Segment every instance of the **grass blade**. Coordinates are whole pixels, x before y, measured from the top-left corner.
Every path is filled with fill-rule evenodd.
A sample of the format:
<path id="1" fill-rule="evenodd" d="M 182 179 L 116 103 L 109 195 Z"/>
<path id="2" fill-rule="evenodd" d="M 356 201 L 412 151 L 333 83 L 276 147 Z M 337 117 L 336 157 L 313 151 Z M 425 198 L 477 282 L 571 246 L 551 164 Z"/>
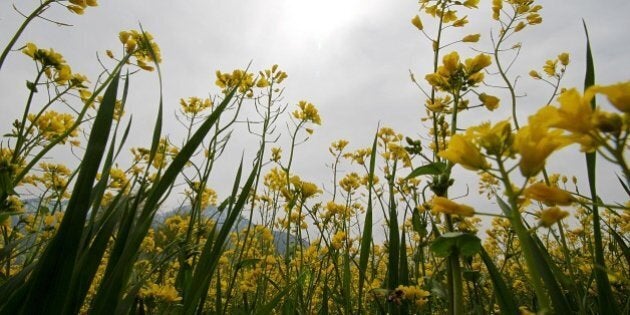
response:
<path id="1" fill-rule="evenodd" d="M 487 269 L 494 288 L 494 291 L 497 297 L 497 302 L 500 308 L 502 314 L 518 314 L 519 310 L 511 291 L 506 284 L 502 277 L 500 272 L 493 262 L 491 258 L 486 251 L 482 248 L 480 252 L 480 255 L 484 264 L 485 264 Z"/>
<path id="2" fill-rule="evenodd" d="M 116 72 L 104 95 L 104 97 L 95 119 L 74 189 L 58 231 L 45 250 L 40 259 L 32 277 L 28 282 L 29 292 L 22 306 L 22 312 L 28 314 L 46 313 L 51 314 L 61 312 L 66 300 L 66 296 L 74 270 L 84 225 L 85 223 L 94 181 L 108 140 L 113 118 L 119 79 L 119 72 Z"/>
<path id="3" fill-rule="evenodd" d="M 207 294 L 209 284 L 216 268 L 227 239 L 231 230 L 247 201 L 250 191 L 257 176 L 258 167 L 261 162 L 259 157 L 255 164 L 235 203 L 229 208 L 227 217 L 218 233 L 212 242 L 207 241 L 205 245 L 193 274 L 192 280 L 186 291 L 183 312 L 185 314 L 194 314 L 200 302 Z M 237 175 L 237 183 L 241 172 L 242 164 Z M 231 199 L 236 199 L 236 192 L 233 192 Z"/>
<path id="4" fill-rule="evenodd" d="M 109 314 L 109 310 L 116 307 L 128 278 L 138 250 L 151 224 L 161 198 L 170 188 L 190 158 L 195 152 L 208 133 L 218 120 L 220 116 L 230 103 L 237 90 L 235 87 L 207 118 L 175 157 L 162 176 L 150 190 L 149 194 L 143 205 L 142 211 L 136 225 L 131 228 L 128 241 L 121 243 L 120 259 L 112 261 L 111 269 L 107 271 L 100 289 L 93 302 L 93 314 Z M 136 204 L 131 208 L 136 209 Z"/>
<path id="5" fill-rule="evenodd" d="M 587 172 L 592 203 L 593 221 L 594 253 L 594 266 L 595 278 L 599 294 L 598 295 L 599 312 L 602 314 L 619 314 L 619 311 L 614 300 L 609 280 L 607 275 L 604 254 L 599 211 L 597 204 L 598 200 L 596 185 L 596 152 L 585 153 L 586 158 Z M 586 37 L 586 69 L 584 85 L 584 90 L 595 84 L 595 79 L 594 62 L 586 23 L 583 20 L 583 24 Z M 592 109 L 596 109 L 596 100 L 594 97 L 591 102 Z"/>
<path id="6" fill-rule="evenodd" d="M 363 235 L 362 233 L 359 261 L 359 278 L 358 301 L 358 313 L 361 314 L 363 294 L 363 290 L 365 281 L 368 262 L 372 240 L 372 234 L 373 206 L 372 199 L 374 176 L 375 169 L 376 151 L 378 136 L 375 134 L 372 146 L 372 154 L 370 155 L 370 159 L 368 179 L 368 196 L 367 207 L 363 229 Z"/>

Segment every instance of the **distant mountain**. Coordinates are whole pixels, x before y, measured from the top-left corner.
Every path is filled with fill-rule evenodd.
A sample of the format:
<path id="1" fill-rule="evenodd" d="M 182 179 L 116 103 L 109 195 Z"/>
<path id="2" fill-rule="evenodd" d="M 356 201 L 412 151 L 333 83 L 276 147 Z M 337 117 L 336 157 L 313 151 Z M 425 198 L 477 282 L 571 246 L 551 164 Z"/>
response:
<path id="1" fill-rule="evenodd" d="M 202 214 L 205 218 L 214 220 L 221 227 L 227 218 L 227 211 L 220 212 L 216 206 L 209 206 L 202 211 Z M 173 215 L 177 214 L 182 215 L 190 213 L 191 207 L 188 205 L 182 207 L 156 214 L 154 221 L 154 226 L 164 222 L 164 220 Z M 287 247 L 287 233 L 283 231 L 272 231 L 274 238 L 274 244 L 279 254 L 285 254 Z M 244 231 L 249 224 L 249 220 L 241 216 L 238 217 L 231 231 Z M 289 245 L 292 246 L 298 243 L 298 238 L 293 235 L 289 235 Z M 308 246 L 308 242 L 306 240 L 302 240 L 303 245 Z"/>
<path id="2" fill-rule="evenodd" d="M 164 222 L 166 218 L 177 214 L 184 215 L 190 213 L 191 208 L 189 204 L 185 206 L 166 211 L 161 211 L 156 214 L 152 225 L 155 227 L 159 224 Z M 206 218 L 215 220 L 221 227 L 227 218 L 227 211 L 220 212 L 216 206 L 209 206 L 202 211 L 203 216 Z M 274 243 L 278 253 L 283 254 L 286 252 L 287 246 L 287 233 L 283 231 L 272 231 L 274 238 Z M 48 204 L 40 204 L 40 199 L 36 198 L 31 198 L 23 200 L 26 212 L 35 212 L 41 207 L 45 207 L 52 210 L 56 206 L 54 203 Z M 232 229 L 234 231 L 242 231 L 246 229 L 250 221 L 240 215 Z M 298 243 L 298 238 L 293 235 L 289 235 L 289 247 Z M 57 205 L 58 209 L 64 211 L 68 201 L 62 201 L 61 205 Z M 308 246 L 308 242 L 306 240 L 302 240 L 303 245 Z M 12 218 L 16 223 L 19 217 L 15 216 Z"/>

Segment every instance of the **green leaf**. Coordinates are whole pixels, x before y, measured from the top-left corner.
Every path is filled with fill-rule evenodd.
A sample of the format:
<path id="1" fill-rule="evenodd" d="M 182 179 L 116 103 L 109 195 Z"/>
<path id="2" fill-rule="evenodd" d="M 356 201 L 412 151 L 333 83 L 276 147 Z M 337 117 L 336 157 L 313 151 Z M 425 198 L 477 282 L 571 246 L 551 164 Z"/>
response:
<path id="1" fill-rule="evenodd" d="M 460 232 L 447 232 L 435 239 L 430 246 L 430 250 L 434 252 L 437 256 L 444 257 L 448 256 L 455 252 L 462 256 L 468 257 L 478 253 L 481 249 L 481 240 L 473 234 Z"/>
<path id="2" fill-rule="evenodd" d="M 585 154 L 590 193 L 593 204 L 592 208 L 593 216 L 594 260 L 593 265 L 598 267 L 594 269 L 597 288 L 599 293 L 598 296 L 599 312 L 602 314 L 620 314 L 613 296 L 611 286 L 606 273 L 606 265 L 605 263 L 599 211 L 597 206 L 598 198 L 596 186 L 596 152 L 587 152 Z M 583 24 L 586 37 L 586 69 L 584 85 L 584 90 L 595 84 L 595 77 L 594 62 L 587 27 L 583 19 Z M 591 108 L 596 109 L 596 98 L 591 99 Z"/>
<path id="3" fill-rule="evenodd" d="M 506 284 L 502 277 L 500 272 L 493 262 L 491 258 L 485 250 L 481 247 L 480 255 L 487 269 L 494 288 L 494 291 L 496 295 L 498 304 L 502 314 L 518 314 L 519 312 L 518 308 L 511 290 Z"/>
<path id="4" fill-rule="evenodd" d="M 405 179 L 406 180 L 417 177 L 417 176 L 426 175 L 437 175 L 442 173 L 446 170 L 447 166 L 445 163 L 441 162 L 434 162 L 429 164 L 421 166 L 413 170 Z"/>
<path id="5" fill-rule="evenodd" d="M 28 282 L 29 289 L 28 294 L 22 304 L 22 312 L 29 314 L 34 314 L 56 312 L 63 312 L 63 308 L 69 298 L 67 293 L 71 284 L 72 275 L 76 272 L 75 267 L 80 244 L 94 182 L 110 134 L 119 80 L 119 73 L 117 72 L 112 75 L 112 80 L 105 92 L 102 103 L 97 112 L 80 168 L 79 174 L 66 210 L 58 231 L 46 248 L 40 259 L 36 268 Z"/>
<path id="6" fill-rule="evenodd" d="M 372 199 L 373 187 L 373 181 L 375 169 L 376 150 L 378 137 L 376 134 L 373 140 L 372 149 L 372 153 L 370 156 L 370 161 L 368 179 L 368 201 L 364 224 L 363 228 L 364 228 L 361 240 L 361 243 L 359 259 L 359 281 L 358 304 L 359 309 L 358 313 L 361 313 L 364 283 L 365 281 L 370 249 L 372 241 L 372 231 L 373 209 Z"/>

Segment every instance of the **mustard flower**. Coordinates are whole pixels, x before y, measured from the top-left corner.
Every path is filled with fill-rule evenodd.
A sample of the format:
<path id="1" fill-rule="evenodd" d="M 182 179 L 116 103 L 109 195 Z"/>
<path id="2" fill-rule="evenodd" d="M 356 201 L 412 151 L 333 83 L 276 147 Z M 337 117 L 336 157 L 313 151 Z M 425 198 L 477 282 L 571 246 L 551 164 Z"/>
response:
<path id="1" fill-rule="evenodd" d="M 462 40 L 462 42 L 478 42 L 480 38 L 480 34 L 469 34 L 471 35 L 466 35 Z"/>
<path id="2" fill-rule="evenodd" d="M 464 16 L 464 17 L 453 22 L 452 26 L 455 27 L 462 27 L 468 23 L 467 16 Z"/>
<path id="3" fill-rule="evenodd" d="M 503 154 L 506 150 L 510 148 L 513 138 L 510 124 L 508 120 L 503 120 L 492 126 L 489 122 L 483 123 L 477 126 L 471 127 L 467 129 L 466 133 L 468 137 L 474 138 L 479 145 L 486 150 L 487 154 L 492 155 L 496 155 Z"/>
<path id="4" fill-rule="evenodd" d="M 481 153 L 478 147 L 467 137 L 458 134 L 451 136 L 447 149 L 439 152 L 439 156 L 455 164 L 459 164 L 465 168 L 471 170 L 488 169 L 490 166 L 485 157 Z"/>
<path id="5" fill-rule="evenodd" d="M 185 114 L 189 114 L 194 115 L 198 114 L 204 110 L 212 107 L 213 105 L 212 101 L 208 98 L 204 99 L 197 97 L 190 97 L 187 99 L 180 99 L 180 105 L 182 110 Z"/>
<path id="6" fill-rule="evenodd" d="M 31 114 L 28 115 L 28 120 L 35 125 L 40 135 L 45 139 L 51 141 L 58 137 L 62 136 L 74 126 L 75 122 L 75 118 L 73 115 L 65 113 L 61 113 L 51 110 L 49 110 L 38 116 Z M 78 137 L 78 131 L 76 128 L 69 133 L 68 137 Z M 60 142 L 65 143 L 65 139 Z"/>
<path id="7" fill-rule="evenodd" d="M 474 208 L 467 205 L 457 203 L 447 198 L 443 197 L 435 196 L 430 203 L 433 211 L 439 213 L 443 213 L 453 215 L 457 215 L 465 217 L 472 217 L 475 212 Z"/>
<path id="8" fill-rule="evenodd" d="M 541 211 L 539 215 L 540 224 L 545 227 L 550 227 L 570 214 L 568 212 L 563 210 L 558 207 L 554 206 L 554 207 L 547 208 Z"/>
<path id="9" fill-rule="evenodd" d="M 543 169 L 546 160 L 550 154 L 570 143 L 563 135 L 562 137 L 562 131 L 556 130 L 550 130 L 542 126 L 531 125 L 520 128 L 515 137 L 513 145 L 513 149 L 521 156 L 519 163 L 519 167 L 522 174 L 527 177 L 534 176 Z"/>
<path id="10" fill-rule="evenodd" d="M 297 119 L 301 121 L 309 121 L 317 125 L 321 125 L 321 119 L 318 112 L 317 108 L 311 103 L 304 101 L 300 101 L 298 104 L 299 110 L 295 110 L 292 115 Z"/>
<path id="11" fill-rule="evenodd" d="M 503 7 L 503 0 L 492 0 L 492 5 L 493 19 L 495 20 L 499 20 L 500 18 L 500 14 Z"/>
<path id="12" fill-rule="evenodd" d="M 423 30 L 423 26 L 422 21 L 421 21 L 419 16 L 417 15 L 413 17 L 411 21 L 412 25 L 414 25 L 417 29 L 422 30 Z"/>
<path id="13" fill-rule="evenodd" d="M 542 78 L 538 72 L 534 70 L 531 70 L 529 73 L 530 76 L 535 79 L 542 79 Z"/>
<path id="14" fill-rule="evenodd" d="M 479 96 L 479 99 L 488 110 L 492 111 L 499 107 L 499 98 L 496 97 L 485 93 L 481 93 Z"/>
<path id="15" fill-rule="evenodd" d="M 278 162 L 281 160 L 281 155 L 282 151 L 280 147 L 273 147 L 271 150 L 271 160 L 277 163 Z"/>
<path id="16" fill-rule="evenodd" d="M 347 237 L 347 235 L 346 233 L 342 231 L 339 231 L 333 235 L 331 242 L 332 247 L 337 250 L 343 247 L 343 245 Z"/>
<path id="17" fill-rule="evenodd" d="M 179 294 L 175 287 L 168 285 L 162 285 L 151 283 L 141 289 L 139 293 L 141 297 L 147 298 L 151 297 L 162 301 L 171 303 L 178 302 L 182 299 Z"/>
<path id="18" fill-rule="evenodd" d="M 563 66 L 567 66 L 568 65 L 570 61 L 569 54 L 567 53 L 562 53 L 558 55 L 558 59 Z"/>
<path id="19" fill-rule="evenodd" d="M 479 2 L 479 0 L 466 0 L 463 4 L 465 7 L 470 8 L 477 8 L 477 6 Z"/>
<path id="20" fill-rule="evenodd" d="M 480 54 L 472 58 L 467 59 L 465 62 L 465 66 L 466 72 L 470 75 L 478 72 L 489 66 L 492 62 L 491 63 L 491 58 L 489 55 L 485 54 Z"/>
<path id="21" fill-rule="evenodd" d="M 551 60 L 551 59 L 546 61 L 544 66 L 543 67 L 544 72 L 550 77 L 556 75 L 557 72 L 556 67 L 557 69 L 557 60 Z"/>
<path id="22" fill-rule="evenodd" d="M 594 86 L 588 89 L 596 93 L 600 93 L 605 95 L 611 104 L 619 110 L 624 113 L 630 113 L 630 81 L 629 81 L 606 86 Z"/>
<path id="23" fill-rule="evenodd" d="M 531 185 L 524 189 L 523 194 L 526 198 L 528 198 L 542 202 L 550 206 L 561 205 L 565 206 L 569 205 L 575 201 L 575 198 L 568 192 L 555 186 L 549 186 L 542 182 L 538 182 Z"/>

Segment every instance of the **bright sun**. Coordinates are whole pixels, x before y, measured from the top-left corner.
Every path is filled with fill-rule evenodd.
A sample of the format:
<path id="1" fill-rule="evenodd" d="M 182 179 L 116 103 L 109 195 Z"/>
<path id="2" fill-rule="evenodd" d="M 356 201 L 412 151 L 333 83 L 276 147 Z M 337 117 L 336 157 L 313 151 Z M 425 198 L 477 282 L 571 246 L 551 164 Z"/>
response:
<path id="1" fill-rule="evenodd" d="M 294 35 L 302 37 L 304 36 L 311 37 L 319 41 L 323 40 L 335 31 L 349 24 L 358 17 L 357 11 L 361 9 L 361 0 L 286 0 L 284 5 L 286 29 Z"/>

